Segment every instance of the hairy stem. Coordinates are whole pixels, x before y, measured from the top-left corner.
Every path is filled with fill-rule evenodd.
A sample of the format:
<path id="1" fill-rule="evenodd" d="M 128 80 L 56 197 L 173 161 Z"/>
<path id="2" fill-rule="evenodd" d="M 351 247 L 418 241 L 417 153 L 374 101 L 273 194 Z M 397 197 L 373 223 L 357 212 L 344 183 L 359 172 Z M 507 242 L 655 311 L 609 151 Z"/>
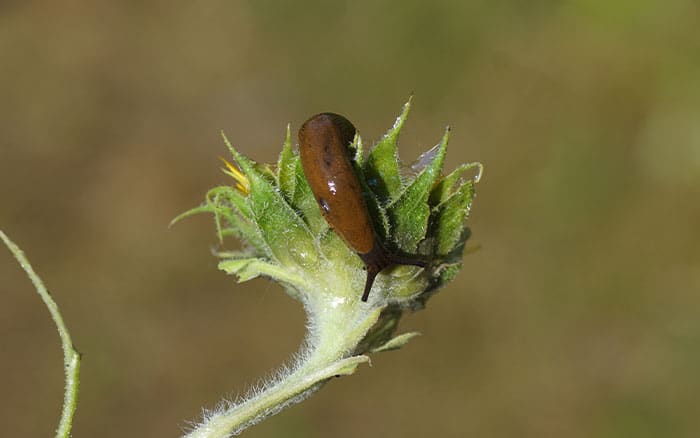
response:
<path id="1" fill-rule="evenodd" d="M 267 417 L 277 413 L 289 405 L 300 402 L 316 390 L 328 379 L 337 376 L 352 374 L 358 365 L 369 360 L 367 356 L 361 355 L 339 360 L 320 369 L 316 368 L 314 361 L 308 362 L 311 366 L 302 366 L 295 372 L 266 389 L 241 403 L 222 412 L 214 413 L 200 426 L 187 435 L 186 438 L 215 438 L 226 437 L 238 434 L 248 427 Z"/>
<path id="2" fill-rule="evenodd" d="M 319 295 L 307 303 L 310 331 L 306 344 L 308 353 L 303 354 L 293 369 L 288 372 L 280 372 L 281 376 L 277 379 L 233 406 L 207 414 L 203 422 L 184 438 L 221 438 L 237 435 L 245 429 L 291 405 L 302 401 L 322 386 L 324 382 L 333 377 L 352 374 L 359 364 L 369 361 L 369 357 L 364 355 L 353 355 L 354 349 L 365 336 L 367 332 L 378 320 L 381 310 L 368 305 L 354 306 L 349 302 L 329 307 L 329 302 L 335 302 L 333 296 Z M 333 292 L 343 294 L 344 290 Z"/>

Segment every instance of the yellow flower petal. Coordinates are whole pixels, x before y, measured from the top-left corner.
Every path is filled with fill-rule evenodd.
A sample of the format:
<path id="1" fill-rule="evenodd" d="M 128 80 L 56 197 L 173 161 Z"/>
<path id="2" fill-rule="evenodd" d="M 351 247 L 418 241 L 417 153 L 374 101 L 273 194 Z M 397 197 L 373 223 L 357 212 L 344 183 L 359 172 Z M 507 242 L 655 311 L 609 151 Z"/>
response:
<path id="1" fill-rule="evenodd" d="M 226 174 L 232 177 L 236 181 L 235 187 L 236 189 L 246 195 L 250 193 L 250 184 L 248 178 L 235 166 L 220 156 L 220 158 L 227 168 L 222 168 L 222 171 Z"/>

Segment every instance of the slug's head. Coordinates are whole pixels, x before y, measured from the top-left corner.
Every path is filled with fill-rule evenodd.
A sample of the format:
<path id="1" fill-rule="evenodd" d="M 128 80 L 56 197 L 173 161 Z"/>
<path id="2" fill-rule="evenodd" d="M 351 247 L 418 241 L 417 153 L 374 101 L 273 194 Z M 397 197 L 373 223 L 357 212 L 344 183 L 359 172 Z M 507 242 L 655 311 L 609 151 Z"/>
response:
<path id="1" fill-rule="evenodd" d="M 346 148 L 352 143 L 356 133 L 356 129 L 350 121 L 341 115 L 329 112 L 315 115 L 308 119 L 302 126 L 299 131 L 299 143 L 302 148 L 307 147 L 311 149 L 322 147 L 330 142 L 336 142 Z"/>

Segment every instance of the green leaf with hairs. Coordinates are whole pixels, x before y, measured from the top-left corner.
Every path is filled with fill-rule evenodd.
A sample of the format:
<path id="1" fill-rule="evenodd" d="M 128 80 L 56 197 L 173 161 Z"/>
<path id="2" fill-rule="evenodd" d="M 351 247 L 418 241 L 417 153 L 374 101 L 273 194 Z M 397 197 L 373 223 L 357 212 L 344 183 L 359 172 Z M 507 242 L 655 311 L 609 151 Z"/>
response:
<path id="1" fill-rule="evenodd" d="M 220 186 L 209 190 L 206 196 L 207 203 L 213 211 L 217 233 L 220 243 L 225 236 L 236 236 L 246 243 L 266 254 L 271 254 L 270 250 L 263 240 L 260 231 L 253 220 L 253 213 L 247 201 L 246 196 L 237 189 L 230 186 Z"/>
<path id="2" fill-rule="evenodd" d="M 388 208 L 387 211 L 390 221 L 393 226 L 392 233 L 400 250 L 409 253 L 415 253 L 418 244 L 426 235 L 430 213 L 430 208 L 427 203 L 431 189 L 440 175 L 449 138 L 449 129 L 447 129 L 437 148 L 434 158 L 417 176 L 412 182 Z"/>
<path id="3" fill-rule="evenodd" d="M 435 208 L 435 211 L 431 233 L 435 238 L 435 254 L 441 256 L 445 256 L 452 251 L 460 240 L 464 230 L 464 225 L 474 194 L 474 183 L 471 181 L 467 181 L 460 186 L 456 192 Z"/>
<path id="4" fill-rule="evenodd" d="M 410 340 L 418 336 L 420 336 L 420 332 L 408 332 L 396 336 L 392 338 L 382 345 L 371 350 L 372 353 L 382 352 L 394 350 L 398 349 L 402 347 L 407 344 Z"/>
<path id="5" fill-rule="evenodd" d="M 254 162 L 241 154 L 232 147 L 225 135 L 224 140 L 242 171 L 250 183 L 250 193 L 245 197 L 252 212 L 254 221 L 258 226 L 262 238 L 276 260 L 283 264 L 293 263 L 306 267 L 314 266 L 318 261 L 318 251 L 312 234 L 303 221 L 285 200 L 279 191 L 273 185 L 264 174 L 260 173 L 259 168 Z"/>
<path id="6" fill-rule="evenodd" d="M 443 178 L 439 183 L 435 185 L 431 192 L 429 202 L 431 206 L 436 206 L 443 202 L 454 193 L 454 188 L 464 173 L 468 170 L 476 168 L 478 169 L 478 174 L 471 179 L 474 183 L 478 182 L 481 176 L 483 169 L 482 163 L 474 162 L 476 163 L 468 163 L 460 165 L 452 172 Z"/>
<path id="7" fill-rule="evenodd" d="M 249 258 L 236 258 L 224 260 L 219 263 L 218 267 L 226 273 L 236 275 L 240 283 L 261 276 L 268 277 L 295 288 L 302 288 L 309 287 L 304 278 L 279 265 L 270 262 L 264 259 L 247 257 Z"/>
<path id="8" fill-rule="evenodd" d="M 208 203 L 205 203 L 201 205 L 190 209 L 180 214 L 173 219 L 171 221 L 169 225 L 171 227 L 182 220 L 191 216 L 203 213 L 214 213 L 214 207 Z"/>
<path id="9" fill-rule="evenodd" d="M 400 175 L 399 166 L 400 168 L 397 147 L 397 139 L 409 112 L 411 105 L 412 97 L 404 106 L 402 112 L 395 122 L 393 126 L 372 149 L 364 163 L 363 168 L 363 172 L 366 178 L 367 184 L 382 204 L 386 204 L 397 197 L 401 192 L 403 186 Z"/>

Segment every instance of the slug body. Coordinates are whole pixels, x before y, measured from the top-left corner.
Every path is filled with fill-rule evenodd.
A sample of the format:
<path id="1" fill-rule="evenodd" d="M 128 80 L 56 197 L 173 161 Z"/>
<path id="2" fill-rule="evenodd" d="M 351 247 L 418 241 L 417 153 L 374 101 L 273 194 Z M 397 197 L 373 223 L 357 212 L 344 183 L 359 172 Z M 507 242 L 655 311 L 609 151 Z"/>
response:
<path id="1" fill-rule="evenodd" d="M 356 130 L 352 123 L 341 115 L 330 113 L 322 113 L 312 117 L 303 124 L 299 131 L 299 149 L 303 171 L 323 215 L 328 223 L 358 255 L 365 264 L 367 275 L 362 301 L 367 301 L 374 280 L 380 271 L 389 266 L 396 264 L 405 264 L 425 266 L 424 261 L 407 259 L 390 254 L 377 238 L 358 177 L 352 163 L 348 146 L 352 143 Z"/>

